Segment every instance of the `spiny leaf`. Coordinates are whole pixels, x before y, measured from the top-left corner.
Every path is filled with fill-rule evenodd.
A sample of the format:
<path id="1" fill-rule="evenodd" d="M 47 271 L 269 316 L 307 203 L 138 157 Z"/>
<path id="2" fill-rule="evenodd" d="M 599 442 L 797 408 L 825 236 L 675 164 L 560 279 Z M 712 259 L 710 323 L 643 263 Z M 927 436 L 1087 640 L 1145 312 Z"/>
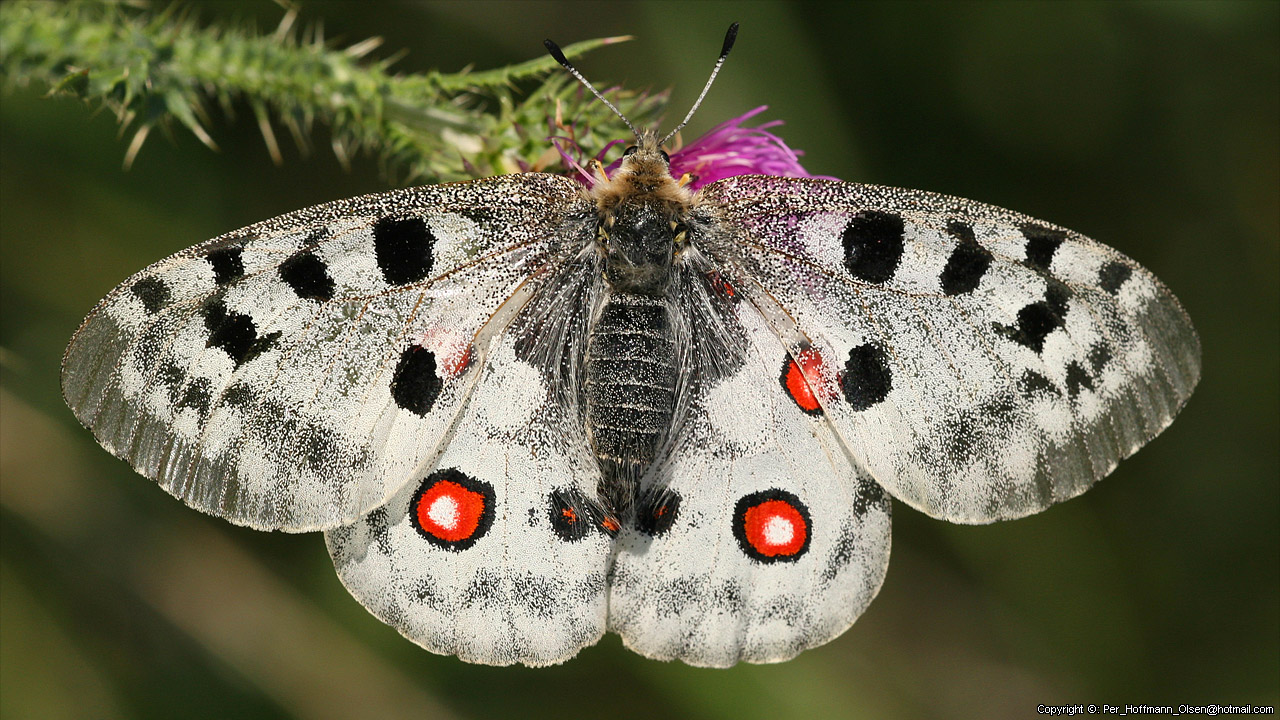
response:
<path id="1" fill-rule="evenodd" d="M 296 9 L 289 7 L 277 28 L 264 34 L 242 26 L 203 26 L 174 4 L 155 14 L 120 3 L 86 0 L 63 3 L 6 1 L 0 4 L 0 80 L 7 86 L 36 84 L 109 107 L 126 129 L 134 128 L 124 160 L 131 164 L 153 128 L 180 124 L 211 148 L 216 148 L 209 108 L 212 102 L 229 115 L 239 102 L 247 102 L 274 162 L 284 160 L 271 125 L 282 124 L 305 155 L 314 123 L 329 126 L 334 151 L 344 163 L 360 151 L 374 153 L 386 169 L 405 172 L 409 179 L 454 180 L 535 166 L 547 147 L 546 136 L 561 132 L 554 121 L 558 100 L 578 137 L 615 139 L 630 134 L 613 114 L 566 78 L 552 58 L 544 57 L 484 72 L 391 74 L 391 60 L 366 61 L 380 43 L 375 37 L 340 49 L 324 43 L 319 29 L 296 29 Z M 664 105 L 664 97 L 616 91 L 610 97 L 637 124 L 650 124 Z M 608 38 L 569 45 L 564 52 L 571 57 L 627 38 Z M 546 75 L 546 79 L 519 102 L 514 99 L 515 86 Z"/>

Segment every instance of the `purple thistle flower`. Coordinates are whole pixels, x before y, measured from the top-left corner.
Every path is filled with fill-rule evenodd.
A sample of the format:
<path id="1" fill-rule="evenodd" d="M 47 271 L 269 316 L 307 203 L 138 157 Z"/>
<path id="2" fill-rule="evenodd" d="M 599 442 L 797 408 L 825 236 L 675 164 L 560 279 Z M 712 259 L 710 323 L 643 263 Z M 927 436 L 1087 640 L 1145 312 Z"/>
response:
<path id="1" fill-rule="evenodd" d="M 679 178 L 687 172 L 693 177 L 688 186 L 692 191 L 721 179 L 738 175 L 757 174 L 796 177 L 836 178 L 812 175 L 801 166 L 799 159 L 802 152 L 793 150 L 780 138 L 768 130 L 783 124 L 782 120 L 775 120 L 753 127 L 743 127 L 743 122 L 765 111 L 768 106 L 759 106 L 749 112 L 720 124 L 688 145 L 670 154 L 672 176 Z M 598 180 L 584 162 L 590 162 L 583 155 L 579 146 L 568 138 L 554 137 L 553 142 L 574 178 L 590 187 Z M 601 161 L 613 146 L 624 141 L 616 140 L 606 145 L 593 159 Z M 607 166 L 606 171 L 610 174 L 622 164 L 620 159 Z"/>

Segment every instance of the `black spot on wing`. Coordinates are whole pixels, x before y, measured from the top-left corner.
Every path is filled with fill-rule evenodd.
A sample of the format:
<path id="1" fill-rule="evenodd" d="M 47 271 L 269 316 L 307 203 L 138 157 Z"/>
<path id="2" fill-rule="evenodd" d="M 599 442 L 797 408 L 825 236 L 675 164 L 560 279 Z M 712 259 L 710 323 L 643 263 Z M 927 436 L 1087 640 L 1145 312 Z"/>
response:
<path id="1" fill-rule="evenodd" d="M 1067 387 L 1068 396 L 1073 400 L 1077 398 L 1082 388 L 1092 390 L 1094 389 L 1093 380 L 1087 372 L 1078 362 L 1073 360 L 1067 365 L 1065 379 Z"/>
<path id="2" fill-rule="evenodd" d="M 1018 382 L 1018 389 L 1024 396 L 1031 397 L 1046 395 L 1061 395 L 1056 386 L 1045 375 L 1033 370 L 1028 370 L 1023 373 Z"/>
<path id="3" fill-rule="evenodd" d="M 209 333 L 206 347 L 217 347 L 225 351 L 237 367 L 261 354 L 273 346 L 281 334 L 278 332 L 260 337 L 251 317 L 247 315 L 228 310 L 221 297 L 215 295 L 204 302 L 202 309 L 205 319 L 205 326 Z"/>
<path id="4" fill-rule="evenodd" d="M 180 408 L 190 408 L 194 409 L 202 421 L 207 416 L 211 400 L 211 381 L 206 378 L 198 378 L 187 386 L 181 398 L 176 405 Z"/>
<path id="5" fill-rule="evenodd" d="M 877 404 L 886 398 L 892 387 L 892 376 L 887 355 L 883 348 L 873 343 L 867 343 L 852 349 L 840 378 L 841 387 L 844 396 L 854 410 L 860 411 L 865 410 Z"/>
<path id="6" fill-rule="evenodd" d="M 341 433 L 314 423 L 309 423 L 300 429 L 298 444 L 302 451 L 302 456 L 310 469 L 322 476 L 332 475 L 336 478 L 346 478 L 340 473 L 324 472 L 329 468 L 339 467 L 352 453 L 344 444 Z"/>
<path id="7" fill-rule="evenodd" d="M 652 537 L 660 536 L 669 530 L 678 516 L 681 498 L 679 494 L 668 489 L 663 489 L 656 492 L 648 494 L 637 503 L 635 518 L 636 527 L 641 532 Z"/>
<path id="8" fill-rule="evenodd" d="M 425 417 L 434 404 L 442 388 L 442 382 L 436 372 L 437 365 L 435 356 L 430 350 L 414 344 L 403 352 L 392 377 L 391 392 L 393 398 L 399 407 Z"/>
<path id="9" fill-rule="evenodd" d="M 959 221 L 951 221 L 948 225 L 947 231 L 959 240 L 940 276 L 940 284 L 945 294 L 954 295 L 970 292 L 976 288 L 992 262 L 992 254 L 976 242 L 971 226 Z"/>
<path id="10" fill-rule="evenodd" d="M 245 273 L 242 257 L 242 248 L 233 246 L 219 248 L 204 257 L 214 271 L 215 281 L 219 286 L 226 285 L 242 277 Z"/>
<path id="11" fill-rule="evenodd" d="M 364 520 L 367 526 L 369 534 L 373 537 L 375 543 L 383 555 L 389 555 L 393 552 L 389 535 L 389 525 L 386 507 L 384 506 L 376 509 L 367 515 Z"/>
<path id="12" fill-rule="evenodd" d="M 892 277 L 898 265 L 904 250 L 904 222 L 901 216 L 879 211 L 864 211 L 853 216 L 844 229 L 842 239 L 845 255 L 845 266 L 856 279 L 871 283 L 884 283 Z"/>
<path id="13" fill-rule="evenodd" d="M 857 491 L 854 497 L 853 508 L 855 515 L 862 517 L 870 508 L 877 508 L 884 512 L 889 512 L 889 504 L 881 486 L 875 481 L 859 477 Z"/>
<path id="14" fill-rule="evenodd" d="M 1062 326 L 1062 318 L 1052 311 L 1046 302 L 1041 301 L 1024 306 L 1018 313 L 1016 326 L 997 326 L 1005 335 L 1014 341 L 1039 353 L 1042 352 L 1045 340 L 1052 331 Z"/>
<path id="15" fill-rule="evenodd" d="M 1063 326 L 1070 291 L 1063 283 L 1049 279 L 1045 300 L 1029 304 L 1019 310 L 1016 325 L 994 325 L 997 331 L 1016 342 L 1039 353 L 1043 351 L 1044 344 L 1049 334 Z"/>
<path id="16" fill-rule="evenodd" d="M 255 402 L 257 397 L 249 385 L 242 383 L 236 383 L 224 391 L 221 396 L 221 403 L 230 407 L 241 408 L 247 407 Z"/>
<path id="17" fill-rule="evenodd" d="M 1087 358 L 1091 368 L 1095 375 L 1099 373 L 1112 358 L 1112 354 L 1108 346 L 1103 341 L 1098 341 L 1091 346 Z"/>
<path id="18" fill-rule="evenodd" d="M 169 357 L 162 361 L 156 368 L 156 379 L 167 388 L 170 402 L 176 405 L 180 399 L 178 393 L 186 377 L 186 372 L 177 364 L 173 358 Z"/>
<path id="19" fill-rule="evenodd" d="M 1105 290 L 1114 295 L 1117 294 L 1122 285 L 1132 276 L 1132 270 L 1129 266 L 1117 261 L 1111 261 L 1104 265 L 1099 272 L 1099 283 Z"/>
<path id="20" fill-rule="evenodd" d="M 325 302 L 333 298 L 335 285 L 328 273 L 328 268 L 324 261 L 310 251 L 303 251 L 292 256 L 279 266 L 278 271 L 281 278 L 295 293 L 300 298 Z"/>
<path id="21" fill-rule="evenodd" d="M 1032 267 L 1047 274 L 1055 252 L 1066 238 L 1066 231 L 1056 230 L 1033 224 L 1026 224 L 1020 227 L 1020 231 L 1027 240 L 1025 248 L 1027 264 Z"/>
<path id="22" fill-rule="evenodd" d="M 436 240 L 421 218 L 409 218 L 401 219 L 386 217 L 376 222 L 373 228 L 375 251 L 378 266 L 388 283 L 401 285 L 419 281 L 427 277 L 434 263 L 433 247 Z"/>
<path id="23" fill-rule="evenodd" d="M 548 497 L 548 517 L 553 532 L 564 542 L 578 542 L 587 536 L 595 526 L 591 519 L 598 512 L 591 507 L 591 503 L 574 489 L 554 489 Z"/>
<path id="24" fill-rule="evenodd" d="M 147 313 L 154 314 L 168 305 L 171 301 L 171 292 L 165 283 L 157 277 L 150 276 L 139 279 L 131 286 L 130 290 L 142 303 Z"/>

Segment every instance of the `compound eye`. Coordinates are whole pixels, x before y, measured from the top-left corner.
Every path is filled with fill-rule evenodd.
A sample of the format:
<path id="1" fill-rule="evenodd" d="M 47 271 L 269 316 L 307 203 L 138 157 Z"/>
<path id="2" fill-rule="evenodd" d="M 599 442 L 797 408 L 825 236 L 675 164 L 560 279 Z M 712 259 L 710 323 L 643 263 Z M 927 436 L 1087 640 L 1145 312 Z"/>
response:
<path id="1" fill-rule="evenodd" d="M 670 157 L 667 152 L 660 150 L 660 153 L 665 162 L 670 166 Z"/>
<path id="2" fill-rule="evenodd" d="M 637 146 L 633 145 L 625 149 L 623 153 L 623 157 L 627 157 L 637 151 Z"/>

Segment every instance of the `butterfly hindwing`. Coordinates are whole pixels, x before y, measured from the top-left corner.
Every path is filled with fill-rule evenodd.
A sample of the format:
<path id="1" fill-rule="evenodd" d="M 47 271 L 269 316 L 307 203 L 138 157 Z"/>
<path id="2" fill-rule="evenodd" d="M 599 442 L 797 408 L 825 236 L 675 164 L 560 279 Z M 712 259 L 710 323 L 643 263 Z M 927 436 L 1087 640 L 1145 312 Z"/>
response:
<path id="1" fill-rule="evenodd" d="M 595 497 L 598 469 L 588 451 L 581 427 L 559 401 L 543 372 L 519 358 L 511 333 L 498 344 L 439 462 L 394 495 L 389 502 L 352 525 L 328 531 L 325 539 L 345 587 L 372 613 L 427 650 L 485 664 L 546 665 L 564 661 L 603 635 L 606 609 L 605 579 L 610 541 Z"/>
<path id="2" fill-rule="evenodd" d="M 879 485 L 853 467 L 827 421 L 804 411 L 785 391 L 779 374 L 787 356 L 786 349 L 750 304 L 738 301 L 736 311 L 744 348 L 732 374 L 705 388 L 694 401 L 679 445 L 649 476 L 635 509 L 635 522 L 618 537 L 609 593 L 609 629 L 620 634 L 628 647 L 651 658 L 681 660 L 692 665 L 722 667 L 740 662 L 778 662 L 838 636 L 858 617 L 876 595 L 887 568 L 890 544 L 890 505 Z"/>
<path id="3" fill-rule="evenodd" d="M 63 366 L 63 390 L 69 406 L 105 447 L 191 506 L 259 529 L 314 530 L 351 521 L 382 503 L 435 454 L 484 363 L 485 345 L 510 311 L 526 299 L 542 268 L 566 246 L 579 246 L 582 239 L 563 237 L 565 220 L 580 194 L 572 180 L 549 175 L 527 174 L 467 183 L 408 189 L 325 204 L 251 226 L 162 260 L 120 285 L 90 313 L 68 347 Z"/>
<path id="4" fill-rule="evenodd" d="M 1073 232 L 994 207 L 930 193 L 838 182 L 747 176 L 717 182 L 703 191 L 730 238 L 707 251 L 743 268 L 743 289 L 788 345 L 797 368 L 850 452 L 890 493 L 930 515 L 958 522 L 982 522 L 1023 516 L 1082 492 L 1167 426 L 1189 396 L 1199 377 L 1199 339 L 1175 297 L 1150 273 L 1118 252 Z"/>

